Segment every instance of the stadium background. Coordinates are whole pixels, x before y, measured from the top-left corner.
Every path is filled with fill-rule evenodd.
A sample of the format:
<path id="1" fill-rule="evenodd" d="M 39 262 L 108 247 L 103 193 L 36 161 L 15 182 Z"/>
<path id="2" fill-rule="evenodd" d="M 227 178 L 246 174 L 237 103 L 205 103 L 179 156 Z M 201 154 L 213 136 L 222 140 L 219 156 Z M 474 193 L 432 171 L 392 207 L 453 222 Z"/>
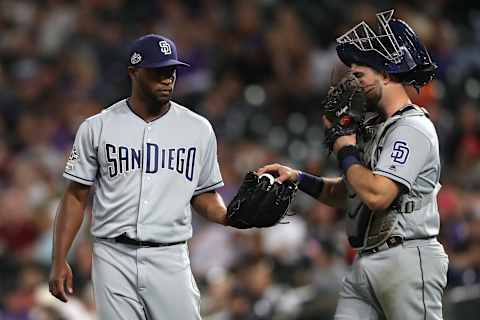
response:
<path id="1" fill-rule="evenodd" d="M 336 173 L 335 164 L 323 148 L 319 104 L 329 85 L 332 67 L 338 64 L 333 42 L 347 27 L 365 18 L 375 24 L 375 11 L 396 8 L 395 16 L 407 21 L 426 44 L 439 67 L 438 79 L 412 98 L 429 110 L 440 137 L 443 166 L 442 188 L 439 199 L 442 228 L 440 237 L 450 256 L 449 284 L 445 298 L 446 319 L 472 319 L 480 308 L 480 54 L 480 12 L 478 6 L 466 8 L 463 1 L 433 0 L 413 1 L 248 1 L 201 0 L 196 1 L 56 0 L 0 0 L 0 319 L 95 319 L 90 280 L 90 242 L 86 220 L 69 257 L 75 276 L 75 295 L 67 305 L 56 301 L 48 294 L 47 281 L 51 252 L 52 224 L 56 207 L 66 183 L 61 174 L 77 128 L 82 120 L 129 93 L 125 49 L 130 41 L 144 33 L 161 33 L 175 40 L 182 58 L 191 64 L 193 68 L 179 71 L 175 99 L 208 118 L 213 123 L 219 141 L 219 159 L 225 185 L 220 191 L 225 201 L 229 201 L 246 171 L 270 162 L 286 163 L 316 174 L 331 175 Z M 195 235 L 190 244 L 192 266 L 202 292 L 202 308 L 205 320 L 331 319 L 341 278 L 354 257 L 343 232 L 342 213 L 300 195 L 293 209 L 298 215 L 288 218 L 291 223 L 260 231 L 239 231 L 207 223 L 196 214 L 194 221 Z"/>

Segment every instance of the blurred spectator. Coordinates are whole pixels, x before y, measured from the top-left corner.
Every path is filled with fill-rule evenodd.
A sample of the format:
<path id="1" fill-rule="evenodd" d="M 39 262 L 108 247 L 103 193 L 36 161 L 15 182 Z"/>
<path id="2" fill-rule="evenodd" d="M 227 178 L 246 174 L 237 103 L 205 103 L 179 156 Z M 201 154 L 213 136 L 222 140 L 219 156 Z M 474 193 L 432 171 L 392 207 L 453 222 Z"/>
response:
<path id="1" fill-rule="evenodd" d="M 271 261 L 265 257 L 261 257 L 257 258 L 253 257 L 242 262 L 239 269 L 240 290 L 243 290 L 250 306 L 249 319 L 261 320 L 272 319 L 275 314 L 284 289 L 280 285 L 275 283 L 273 277 L 273 266 Z"/>

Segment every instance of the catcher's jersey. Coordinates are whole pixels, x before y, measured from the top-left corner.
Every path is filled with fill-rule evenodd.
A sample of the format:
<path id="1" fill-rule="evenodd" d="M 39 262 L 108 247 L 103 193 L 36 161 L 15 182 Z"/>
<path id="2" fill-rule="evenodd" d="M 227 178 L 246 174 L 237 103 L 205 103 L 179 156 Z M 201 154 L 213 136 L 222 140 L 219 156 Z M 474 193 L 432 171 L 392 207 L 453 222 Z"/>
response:
<path id="1" fill-rule="evenodd" d="M 363 152 L 363 163 L 372 170 L 374 174 L 384 176 L 398 183 L 402 188 L 400 195 L 385 213 L 376 213 L 363 220 L 355 216 L 361 211 L 359 198 L 347 184 L 349 191 L 349 211 L 347 225 L 353 232 L 361 230 L 362 238 L 354 247 L 362 249 L 378 245 L 391 235 L 399 235 L 405 238 L 420 238 L 438 235 L 440 225 L 436 197 L 440 186 L 439 181 L 441 169 L 438 138 L 433 124 L 419 107 L 411 105 L 404 108 L 382 123 L 368 127 L 369 134 L 359 139 L 359 146 Z"/>
<path id="2" fill-rule="evenodd" d="M 173 101 L 169 111 L 161 117 L 151 122 L 146 122 L 134 113 L 126 100 L 121 100 L 100 113 L 85 120 L 79 127 L 71 154 L 67 162 L 64 177 L 82 184 L 95 186 L 93 205 L 92 234 L 97 237 L 115 237 L 125 232 L 132 238 L 146 241 L 171 242 L 187 240 L 192 236 L 190 199 L 195 195 L 221 187 L 223 184 L 217 159 L 217 148 L 216 137 L 209 121 Z"/>

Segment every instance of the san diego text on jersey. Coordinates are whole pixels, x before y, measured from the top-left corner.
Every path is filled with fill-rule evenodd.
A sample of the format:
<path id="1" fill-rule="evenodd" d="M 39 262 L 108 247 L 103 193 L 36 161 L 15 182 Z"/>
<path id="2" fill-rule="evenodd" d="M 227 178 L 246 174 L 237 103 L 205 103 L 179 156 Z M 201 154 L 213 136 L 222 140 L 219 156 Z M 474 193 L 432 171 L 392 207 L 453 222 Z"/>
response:
<path id="1" fill-rule="evenodd" d="M 161 169 L 173 170 L 180 174 L 184 175 L 187 180 L 192 181 L 194 174 L 196 147 L 161 148 L 155 143 L 145 143 L 143 150 L 133 148 L 126 146 L 118 146 L 107 143 L 105 146 L 106 157 L 108 164 L 109 177 L 113 178 L 120 174 L 142 169 L 144 173 L 151 174 L 157 173 Z M 142 156 L 145 154 L 145 162 Z"/>

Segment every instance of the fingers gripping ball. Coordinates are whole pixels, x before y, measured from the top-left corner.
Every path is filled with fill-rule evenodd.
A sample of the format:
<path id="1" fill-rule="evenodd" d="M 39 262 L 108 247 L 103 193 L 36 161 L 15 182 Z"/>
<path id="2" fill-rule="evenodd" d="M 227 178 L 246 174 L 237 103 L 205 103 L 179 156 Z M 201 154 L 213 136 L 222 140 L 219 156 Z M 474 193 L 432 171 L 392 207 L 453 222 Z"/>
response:
<path id="1" fill-rule="evenodd" d="M 248 172 L 239 190 L 234 198 L 227 207 L 227 224 L 240 229 L 269 227 L 275 225 L 281 221 L 287 213 L 291 203 L 293 202 L 297 189 L 297 185 L 289 181 L 281 183 L 276 182 L 274 177 L 270 174 L 263 174 L 258 176 L 253 172 Z"/>
<path id="2" fill-rule="evenodd" d="M 339 137 L 356 133 L 358 131 L 366 113 L 366 96 L 359 82 L 351 73 L 342 78 L 336 86 L 331 87 L 327 95 L 322 104 L 325 117 L 331 122 L 332 126 L 325 131 L 325 143 L 328 149 L 332 152 L 334 143 Z"/>

